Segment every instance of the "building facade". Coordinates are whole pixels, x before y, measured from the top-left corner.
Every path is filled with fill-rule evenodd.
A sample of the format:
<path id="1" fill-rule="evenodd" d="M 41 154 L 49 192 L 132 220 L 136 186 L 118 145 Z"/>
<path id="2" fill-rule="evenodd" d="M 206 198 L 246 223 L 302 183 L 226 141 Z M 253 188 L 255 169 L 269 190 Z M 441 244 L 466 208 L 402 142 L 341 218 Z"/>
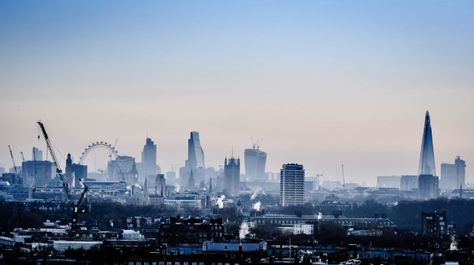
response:
<path id="1" fill-rule="evenodd" d="M 138 182 L 138 173 L 135 162 L 135 158 L 128 156 L 119 156 L 114 160 L 108 162 L 107 170 L 109 179 L 111 181 L 124 181 L 128 184 L 134 184 Z"/>
<path id="2" fill-rule="evenodd" d="M 446 163 L 441 164 L 441 171 L 440 188 L 444 190 L 449 190 L 460 189 L 461 187 L 465 187 L 465 170 L 466 166 L 465 161 L 458 156 L 455 160 L 454 164 L 450 164 Z"/>
<path id="3" fill-rule="evenodd" d="M 377 187 L 380 188 L 395 188 L 399 189 L 400 187 L 401 176 L 378 176 L 377 179 Z"/>
<path id="4" fill-rule="evenodd" d="M 419 168 L 419 175 L 431 175 L 436 176 L 436 170 L 434 153 L 433 140 L 430 116 L 429 112 L 427 110 L 425 117 L 424 129 L 423 132 L 421 149 L 420 153 Z"/>
<path id="5" fill-rule="evenodd" d="M 415 175 L 402 175 L 400 181 L 400 190 L 405 191 L 410 191 L 418 189 L 418 180 L 419 176 Z"/>
<path id="6" fill-rule="evenodd" d="M 421 199 L 432 199 L 438 197 L 439 193 L 439 179 L 437 176 L 429 175 L 421 175 L 420 174 L 418 183 L 419 189 L 419 195 Z"/>
<path id="7" fill-rule="evenodd" d="M 299 205 L 304 204 L 304 183 L 305 171 L 303 165 L 295 164 L 284 164 L 280 172 L 280 203 L 282 206 Z"/>
<path id="8" fill-rule="evenodd" d="M 52 162 L 48 161 L 41 161 L 28 161 L 22 162 L 22 166 L 21 169 L 23 181 L 23 186 L 28 187 L 43 187 L 49 184 L 55 175 L 56 168 Z"/>
<path id="9" fill-rule="evenodd" d="M 190 137 L 188 140 L 188 158 L 185 163 L 185 166 L 192 169 L 201 168 L 205 168 L 204 155 L 204 154 L 200 141 L 199 132 L 194 131 L 190 133 Z"/>
<path id="10" fill-rule="evenodd" d="M 239 194 L 240 190 L 240 159 L 232 158 L 227 159 L 227 157 L 224 162 L 224 178 L 225 182 L 224 191 L 230 195 L 232 195 L 236 196 Z"/>
<path id="11" fill-rule="evenodd" d="M 448 227 L 447 223 L 446 212 L 445 211 L 439 212 L 434 211 L 436 212 L 422 212 L 422 235 L 430 237 L 440 237 L 444 236 L 448 234 Z"/>
<path id="12" fill-rule="evenodd" d="M 146 142 L 143 148 L 141 155 L 142 170 L 141 174 L 143 177 L 152 176 L 156 174 L 157 172 L 157 146 L 153 141 L 151 138 L 146 138 Z"/>
<path id="13" fill-rule="evenodd" d="M 260 181 L 266 179 L 265 172 L 266 161 L 267 157 L 267 153 L 262 151 L 258 147 L 254 146 L 251 148 L 245 149 L 244 153 L 245 171 L 246 178 L 250 181 Z"/>
<path id="14" fill-rule="evenodd" d="M 215 219 L 204 220 L 196 218 L 182 218 L 178 217 L 176 218 L 172 218 L 167 222 L 160 225 L 159 234 L 159 242 L 171 245 L 188 244 L 201 244 L 206 241 L 210 240 L 221 241 L 224 235 L 224 227 L 221 218 Z"/>

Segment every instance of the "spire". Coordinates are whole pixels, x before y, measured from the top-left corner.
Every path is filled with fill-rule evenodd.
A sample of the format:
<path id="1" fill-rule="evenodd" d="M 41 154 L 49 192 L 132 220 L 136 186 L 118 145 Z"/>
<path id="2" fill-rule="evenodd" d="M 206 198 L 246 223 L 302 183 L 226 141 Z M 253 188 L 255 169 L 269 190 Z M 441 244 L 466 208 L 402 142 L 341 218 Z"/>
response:
<path id="1" fill-rule="evenodd" d="M 420 154 L 419 169 L 419 174 L 421 175 L 423 174 L 436 176 L 436 170 L 434 154 L 433 141 L 431 125 L 430 119 L 430 115 L 428 111 L 426 111 L 422 142 Z"/>

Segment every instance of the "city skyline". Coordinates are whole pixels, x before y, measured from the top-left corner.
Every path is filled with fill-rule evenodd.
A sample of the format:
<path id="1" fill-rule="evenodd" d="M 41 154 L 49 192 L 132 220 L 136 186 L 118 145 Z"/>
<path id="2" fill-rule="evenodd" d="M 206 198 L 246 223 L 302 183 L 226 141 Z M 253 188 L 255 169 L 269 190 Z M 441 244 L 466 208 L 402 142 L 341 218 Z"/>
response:
<path id="1" fill-rule="evenodd" d="M 466 180 L 472 183 L 474 155 L 474 124 L 468 120 L 474 114 L 472 82 L 474 34 L 473 2 L 461 1 L 432 4 L 428 1 L 385 3 L 345 3 L 314 1 L 299 4 L 245 1 L 226 4 L 210 1 L 196 3 L 150 2 L 135 5 L 125 2 L 115 3 L 111 9 L 108 4 L 42 2 L 25 4 L 3 0 L 0 4 L 0 30 L 2 34 L 0 45 L 0 76 L 2 136 L 0 142 L 0 165 L 11 168 L 7 145 L 12 145 L 18 162 L 20 150 L 27 154 L 33 145 L 38 145 L 36 121 L 43 120 L 47 125 L 63 160 L 70 151 L 76 162 L 84 147 L 96 141 L 116 142 L 120 154 L 139 158 L 144 137 L 150 136 L 160 147 L 159 164 L 165 173 L 172 165 L 181 166 L 186 156 L 186 141 L 189 131 L 199 131 L 206 154 L 206 165 L 216 167 L 235 149 L 235 155 L 243 159 L 243 150 L 251 146 L 251 137 L 264 137 L 262 147 L 268 154 L 266 170 L 277 173 L 283 163 L 296 162 L 304 165 L 308 176 L 324 172 L 324 178 L 341 180 L 340 164 L 345 164 L 347 180 L 374 185 L 378 175 L 417 174 L 423 111 L 430 110 L 435 141 L 436 171 L 440 172 L 440 165 L 459 155 L 466 161 Z M 290 120 L 299 127 L 284 126 Z"/>
<path id="2" fill-rule="evenodd" d="M 377 180 L 376 178 L 377 176 L 385 173 L 387 175 L 398 175 L 415 174 L 419 169 L 420 160 L 414 162 L 418 164 L 418 168 L 414 167 L 413 171 L 408 172 L 394 172 L 396 173 L 377 172 L 374 174 L 378 174 L 373 177 L 373 179 L 370 178 L 366 179 L 354 177 L 350 175 L 348 176 L 347 171 L 345 177 L 347 182 L 355 182 L 359 184 L 363 184 L 375 186 Z M 310 171 L 309 176 L 314 176 L 319 174 L 324 173 L 321 179 L 323 180 L 340 181 L 342 182 L 342 173 L 340 169 L 341 164 L 336 164 L 333 175 L 328 176 L 325 172 L 324 168 L 320 170 L 316 170 Z M 178 169 L 180 166 L 185 166 L 185 163 L 180 164 L 179 160 L 174 163 L 170 164 L 169 168 L 166 168 L 166 164 L 162 165 L 162 161 L 158 161 L 157 165 L 163 168 L 162 170 L 167 171 L 173 166 L 176 173 L 180 173 Z M 231 156 L 230 153 L 235 153 L 235 157 L 242 158 L 244 157 L 244 149 L 251 147 L 251 143 L 241 150 L 237 149 L 233 146 L 230 152 L 223 155 L 226 156 Z M 107 162 L 108 156 L 105 152 L 101 155 L 99 150 L 99 154 L 94 157 L 95 166 L 97 166 L 97 156 L 99 159 L 103 159 L 104 166 L 100 167 L 100 166 L 96 169 L 106 169 Z M 120 152 L 119 155 L 131 156 L 136 158 L 140 157 L 141 151 L 139 149 L 143 147 L 137 146 L 137 154 L 124 153 Z M 215 164 L 213 163 L 207 166 L 209 167 L 213 167 L 216 169 L 223 168 L 224 164 L 221 162 Z M 35 143 L 36 147 L 40 148 L 45 153 L 46 148 L 40 139 L 39 141 Z M 471 175 L 469 175 L 469 166 L 467 171 L 466 169 L 466 183 L 471 183 Z M 288 160 L 282 162 L 281 164 L 299 162 L 297 159 L 293 159 L 289 158 Z M 441 164 L 451 161 L 449 160 L 439 162 L 436 166 L 440 173 Z M 278 174 L 278 169 L 274 171 L 271 167 L 267 172 L 272 172 L 270 173 Z M 85 160 L 85 164 L 90 166 L 91 163 L 90 158 Z M 18 150 L 14 155 L 19 156 L 22 150 Z M 66 159 L 61 155 L 61 161 L 65 164 Z M 60 154 L 64 154 L 63 148 L 59 148 Z M 424 126 L 420 126 L 420 128 L 423 132 L 421 135 L 423 136 L 424 130 Z M 79 156 L 78 154 L 76 155 L 73 154 L 73 157 L 78 160 Z M 152 139 L 155 137 L 148 136 L 143 139 Z M 211 157 L 218 157 L 219 155 L 214 154 L 210 154 Z M 418 159 L 420 155 L 419 148 L 420 144 L 418 143 Z M 8 166 L 7 162 L 7 166 L 4 166 L 6 170 L 7 170 L 12 166 Z M 423 120 L 426 127 L 426 116 Z M 59 146 L 55 141 L 55 149 Z M 433 129 L 435 135 L 436 133 L 436 128 Z M 44 157 L 48 157 L 50 160 L 49 154 Z M 26 160 L 31 160 L 28 156 Z M 204 143 L 204 147 L 206 148 L 206 143 Z M 121 145 L 117 145 L 120 146 L 116 149 L 119 149 Z M 270 153 L 270 158 L 273 155 Z M 423 141 L 423 137 L 421 137 L 422 142 Z M 159 146 L 162 144 L 158 142 Z M 53 131 L 52 135 L 55 135 Z M 3 166 L 0 162 L 0 166 Z M 430 115 L 427 113 L 428 117 Z M 158 136 L 154 138 L 159 138 Z M 419 141 L 420 137 L 419 136 L 418 141 Z M 82 149 L 79 153 L 83 151 Z M 91 169 L 93 170 L 89 172 L 91 172 L 95 169 Z M 186 145 L 189 146 L 189 143 Z M 278 166 L 281 168 L 281 165 Z M 83 146 L 86 147 L 87 145 Z M 328 171 L 331 172 L 331 170 Z M 311 168 L 311 163 L 310 166 Z"/>

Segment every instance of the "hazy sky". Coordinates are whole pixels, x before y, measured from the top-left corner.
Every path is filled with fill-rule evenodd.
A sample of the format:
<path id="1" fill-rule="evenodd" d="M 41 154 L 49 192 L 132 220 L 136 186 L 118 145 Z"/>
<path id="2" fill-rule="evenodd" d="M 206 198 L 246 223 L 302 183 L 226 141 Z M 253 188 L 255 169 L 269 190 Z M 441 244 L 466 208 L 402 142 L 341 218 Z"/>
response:
<path id="1" fill-rule="evenodd" d="M 113 142 L 117 137 L 119 154 L 136 156 L 139 161 L 146 134 L 158 143 L 158 162 L 165 171 L 173 164 L 183 165 L 186 158 L 187 139 L 192 129 L 200 132 L 207 165 L 217 167 L 234 148 L 234 154 L 243 157 L 243 149 L 251 145 L 250 137 L 264 138 L 262 148 L 269 153 L 268 170 L 276 171 L 286 162 L 302 162 L 309 173 L 324 172 L 324 179 L 340 179 L 340 164 L 344 162 L 347 179 L 374 185 L 376 175 L 413 174 L 417 171 L 425 109 L 431 111 L 436 163 L 452 162 L 457 154 L 464 157 L 468 165 L 467 174 L 474 177 L 474 1 L 149 1 L 4 1 L 0 2 L 0 119 L 1 123 L 0 164 L 11 167 L 7 146 L 11 144 L 15 150 L 16 160 L 20 162 L 19 150 L 30 158 L 32 144 L 44 146 L 43 142 L 38 143 L 36 121 L 40 119 L 45 122 L 56 145 L 63 155 L 70 151 L 77 160 L 84 146 L 98 140 Z"/>

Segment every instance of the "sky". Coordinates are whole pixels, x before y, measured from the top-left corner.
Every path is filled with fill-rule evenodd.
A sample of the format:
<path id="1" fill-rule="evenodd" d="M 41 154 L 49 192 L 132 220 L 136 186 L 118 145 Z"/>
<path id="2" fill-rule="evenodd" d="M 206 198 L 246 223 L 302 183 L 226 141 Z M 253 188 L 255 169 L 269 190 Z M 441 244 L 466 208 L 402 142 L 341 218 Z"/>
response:
<path id="1" fill-rule="evenodd" d="M 0 0 L 0 165 L 11 167 L 7 145 L 12 145 L 18 164 L 21 150 L 29 159 L 33 144 L 45 148 L 44 142 L 38 142 L 36 121 L 43 120 L 62 159 L 69 151 L 77 161 L 83 149 L 93 141 L 113 142 L 118 138 L 116 147 L 121 155 L 133 155 L 138 160 L 147 135 L 158 144 L 158 163 L 164 171 L 185 164 L 188 132 L 199 131 L 208 166 L 219 167 L 227 155 L 243 156 L 243 150 L 252 145 L 252 139 L 263 138 L 261 149 L 268 152 L 267 171 L 277 172 L 283 163 L 295 162 L 304 164 L 307 175 L 324 174 L 323 179 L 341 180 L 340 168 L 343 163 L 347 180 L 374 186 L 378 175 L 417 174 L 425 110 L 431 113 L 436 164 L 452 162 L 458 154 L 466 160 L 468 179 L 474 182 L 474 87 L 474 1 L 466 1 L 151 1 L 18 1 Z M 92 168 L 97 168 L 106 155 L 98 153 L 86 163 Z"/>

